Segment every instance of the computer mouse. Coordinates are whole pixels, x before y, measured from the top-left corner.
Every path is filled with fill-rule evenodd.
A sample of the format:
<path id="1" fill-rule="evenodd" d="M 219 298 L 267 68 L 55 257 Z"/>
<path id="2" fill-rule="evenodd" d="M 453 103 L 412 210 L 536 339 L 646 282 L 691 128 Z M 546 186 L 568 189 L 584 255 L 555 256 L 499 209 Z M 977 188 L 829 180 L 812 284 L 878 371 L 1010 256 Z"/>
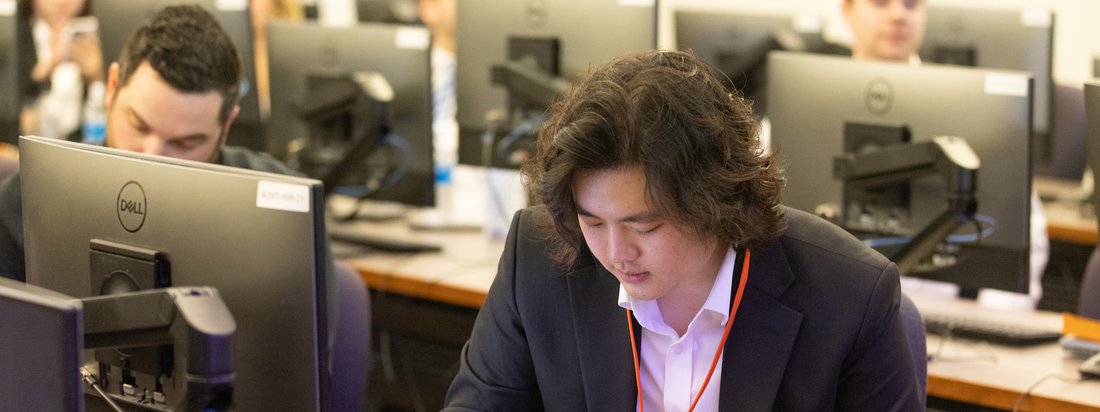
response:
<path id="1" fill-rule="evenodd" d="M 1081 375 L 1082 379 L 1100 379 L 1100 353 L 1091 357 L 1082 363 L 1079 368 L 1079 372 Z"/>

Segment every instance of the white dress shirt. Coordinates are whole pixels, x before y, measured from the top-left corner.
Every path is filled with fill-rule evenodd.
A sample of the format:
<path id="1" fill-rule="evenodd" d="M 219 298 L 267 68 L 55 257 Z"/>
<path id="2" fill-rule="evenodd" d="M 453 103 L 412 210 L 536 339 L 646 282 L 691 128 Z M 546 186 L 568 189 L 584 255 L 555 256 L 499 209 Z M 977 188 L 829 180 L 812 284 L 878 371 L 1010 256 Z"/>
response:
<path id="1" fill-rule="evenodd" d="M 736 250 L 729 249 L 706 301 L 691 322 L 683 336 L 678 336 L 677 332 L 666 323 L 655 300 L 639 300 L 631 298 L 621 285 L 619 293 L 619 306 L 632 310 L 642 328 L 640 348 L 640 375 L 643 392 L 643 401 L 647 411 L 687 412 L 702 386 L 722 337 L 731 306 Z M 722 364 L 720 357 L 711 378 L 695 410 L 700 411 L 718 411 Z"/>

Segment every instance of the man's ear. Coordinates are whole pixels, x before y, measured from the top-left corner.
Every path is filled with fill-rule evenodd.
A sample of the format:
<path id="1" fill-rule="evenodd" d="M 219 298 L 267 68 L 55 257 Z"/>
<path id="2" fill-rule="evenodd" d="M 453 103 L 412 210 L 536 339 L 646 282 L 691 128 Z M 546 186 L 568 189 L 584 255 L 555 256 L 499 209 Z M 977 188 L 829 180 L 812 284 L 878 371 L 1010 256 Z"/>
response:
<path id="1" fill-rule="evenodd" d="M 227 140 L 228 133 L 232 125 L 238 116 L 240 112 L 240 106 L 235 104 L 230 113 L 227 115 L 226 120 L 223 125 L 219 143 L 219 147 L 225 144 Z"/>
<path id="2" fill-rule="evenodd" d="M 105 100 L 105 107 L 109 107 L 114 98 L 114 97 L 119 85 L 119 73 L 120 67 L 119 63 L 115 62 L 108 67 L 106 87 L 104 96 Z"/>

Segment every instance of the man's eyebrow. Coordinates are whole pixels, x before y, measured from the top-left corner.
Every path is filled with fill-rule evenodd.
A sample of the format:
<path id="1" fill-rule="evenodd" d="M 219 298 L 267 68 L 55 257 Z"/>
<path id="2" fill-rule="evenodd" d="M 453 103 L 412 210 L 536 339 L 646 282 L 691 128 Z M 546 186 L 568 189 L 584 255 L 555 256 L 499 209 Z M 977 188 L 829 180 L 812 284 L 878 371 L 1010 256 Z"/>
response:
<path id="1" fill-rule="evenodd" d="M 658 214 L 655 212 L 644 212 L 639 214 L 630 215 L 618 220 L 618 222 L 629 223 L 649 223 L 658 220 Z M 579 205 L 576 206 L 578 215 L 586 217 L 598 218 L 596 216 Z"/>
<path id="2" fill-rule="evenodd" d="M 208 139 L 209 137 L 206 133 L 200 132 L 179 136 L 165 136 L 164 139 L 169 140 L 177 140 Z M 144 119 L 138 112 L 131 107 L 126 107 L 126 112 L 143 127 L 148 127 L 148 123 Z"/>
<path id="3" fill-rule="evenodd" d="M 149 125 L 140 114 L 135 110 L 131 107 L 127 106 L 125 109 L 132 119 L 136 120 L 141 126 L 146 127 Z"/>
<path id="4" fill-rule="evenodd" d="M 176 137 L 170 137 L 166 140 L 179 141 L 199 139 L 206 139 L 210 137 L 204 133 L 195 133 Z"/>

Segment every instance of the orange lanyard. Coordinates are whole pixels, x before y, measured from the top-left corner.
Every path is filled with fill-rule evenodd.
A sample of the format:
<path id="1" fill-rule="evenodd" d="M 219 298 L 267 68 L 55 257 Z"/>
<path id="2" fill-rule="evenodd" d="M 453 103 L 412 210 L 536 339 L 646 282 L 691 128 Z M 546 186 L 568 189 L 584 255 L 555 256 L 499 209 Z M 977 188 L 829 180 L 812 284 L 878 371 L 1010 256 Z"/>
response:
<path id="1" fill-rule="evenodd" d="M 750 253 L 746 247 L 740 280 L 723 334 L 701 388 L 699 392 L 694 399 L 688 411 L 692 412 L 701 398 L 703 393 L 707 387 L 722 353 L 726 341 L 739 308 L 749 273 Z M 642 385 L 640 379 L 640 366 L 638 350 L 634 335 L 632 311 L 627 309 L 627 318 L 632 348 L 635 377 L 638 393 L 639 412 L 644 412 L 643 395 Z"/>

